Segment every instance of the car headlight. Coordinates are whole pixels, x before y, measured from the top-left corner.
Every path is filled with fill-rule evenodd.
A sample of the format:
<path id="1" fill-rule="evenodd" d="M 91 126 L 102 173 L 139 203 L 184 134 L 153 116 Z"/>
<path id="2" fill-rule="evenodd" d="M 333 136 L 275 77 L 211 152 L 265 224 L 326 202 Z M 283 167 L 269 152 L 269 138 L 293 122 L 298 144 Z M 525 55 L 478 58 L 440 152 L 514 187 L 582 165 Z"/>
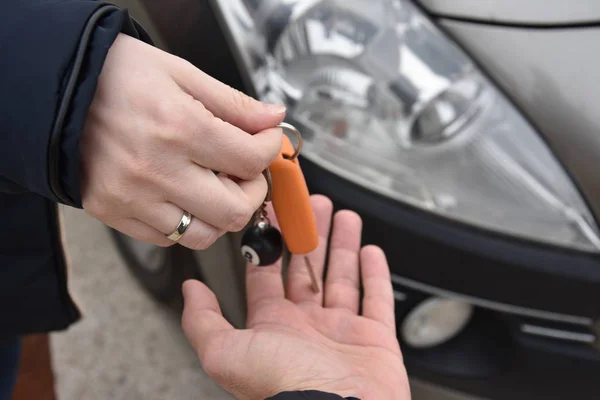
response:
<path id="1" fill-rule="evenodd" d="M 233 39 L 256 95 L 264 101 L 287 105 L 289 121 L 301 128 L 304 136 L 303 156 L 337 175 L 380 194 L 442 216 L 487 229 L 528 239 L 593 252 L 600 250 L 598 229 L 592 215 L 568 176 L 536 132 L 505 97 L 477 68 L 468 57 L 413 5 L 403 0 L 217 0 L 216 4 Z"/>

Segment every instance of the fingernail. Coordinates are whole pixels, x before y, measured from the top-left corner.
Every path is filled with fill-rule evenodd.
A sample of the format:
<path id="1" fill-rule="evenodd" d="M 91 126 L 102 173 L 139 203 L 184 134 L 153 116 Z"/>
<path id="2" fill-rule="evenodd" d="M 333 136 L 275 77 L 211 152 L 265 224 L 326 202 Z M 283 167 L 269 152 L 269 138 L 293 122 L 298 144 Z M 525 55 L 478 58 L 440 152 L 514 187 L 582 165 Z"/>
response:
<path id="1" fill-rule="evenodd" d="M 286 113 L 286 107 L 282 105 L 274 104 L 267 104 L 267 108 L 271 114 L 276 115 L 280 115 Z"/>

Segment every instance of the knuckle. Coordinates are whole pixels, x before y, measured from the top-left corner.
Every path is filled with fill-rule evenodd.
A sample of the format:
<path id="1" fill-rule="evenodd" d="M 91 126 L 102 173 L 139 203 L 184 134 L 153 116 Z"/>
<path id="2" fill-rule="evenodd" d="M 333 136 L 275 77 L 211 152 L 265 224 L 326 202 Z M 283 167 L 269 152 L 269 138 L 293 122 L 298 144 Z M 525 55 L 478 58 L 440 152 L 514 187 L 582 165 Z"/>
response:
<path id="1" fill-rule="evenodd" d="M 240 202 L 233 207 L 228 216 L 228 229 L 233 232 L 237 232 L 242 230 L 246 227 L 253 215 L 255 211 L 251 205 L 246 202 Z"/>
<path id="2" fill-rule="evenodd" d="M 178 145 L 187 143 L 191 136 L 193 131 L 192 117 L 193 115 L 190 111 L 188 106 L 184 103 L 170 102 L 166 102 L 166 104 L 161 106 L 158 127 L 155 131 L 155 135 L 159 140 L 161 144 L 169 146 Z"/>
<path id="3" fill-rule="evenodd" d="M 349 275 L 342 275 L 331 279 L 329 283 L 330 285 L 334 285 L 339 286 L 345 290 L 355 291 L 359 291 L 359 283 L 357 278 L 353 276 Z"/>
<path id="4" fill-rule="evenodd" d="M 211 230 L 201 235 L 193 240 L 192 245 L 192 249 L 197 250 L 205 250 L 209 248 L 218 238 L 218 237 L 214 229 L 209 229 Z"/>
<path id="5" fill-rule="evenodd" d="M 253 105 L 255 101 L 253 98 L 236 89 L 232 88 L 231 89 L 232 97 L 232 101 L 235 106 L 241 109 L 244 109 Z"/>
<path id="6" fill-rule="evenodd" d="M 149 176 L 151 172 L 154 168 L 153 163 L 154 163 L 152 157 L 149 157 L 139 152 L 136 153 L 131 155 L 131 156 L 127 162 L 126 168 L 128 180 L 138 182 L 136 181 L 145 180 Z"/>
<path id="7" fill-rule="evenodd" d="M 172 117 L 171 121 L 169 125 L 169 129 L 164 130 L 165 133 L 163 134 L 162 138 L 164 142 L 170 145 L 173 144 L 177 144 L 188 143 L 188 140 L 191 139 L 193 130 L 192 129 L 190 121 L 190 117 L 186 111 L 180 109 L 175 112 Z"/>
<path id="8" fill-rule="evenodd" d="M 121 184 L 124 188 L 129 187 L 137 187 L 141 183 L 150 183 L 153 185 L 160 185 L 163 183 L 164 173 L 166 170 L 166 160 L 163 152 L 147 151 L 137 151 L 129 157 L 126 167 L 126 173 Z"/>
<path id="9" fill-rule="evenodd" d="M 179 110 L 172 101 L 164 101 L 158 103 L 153 111 L 154 111 L 154 118 L 158 126 L 169 126 L 172 122 L 174 116 Z"/>
<path id="10" fill-rule="evenodd" d="M 247 175 L 248 179 L 253 179 L 260 175 L 263 171 L 269 167 L 270 161 L 270 157 L 262 151 L 258 151 L 256 152 L 252 152 L 247 155 L 245 160 L 245 164 L 244 168 Z"/>
<path id="11" fill-rule="evenodd" d="M 212 243 L 204 236 L 193 241 L 191 248 L 194 250 L 205 250 L 209 248 Z"/>
<path id="12" fill-rule="evenodd" d="M 389 304 L 393 304 L 394 299 L 393 297 L 393 293 L 368 293 L 364 295 L 364 301 L 368 301 L 377 304 L 381 304 L 382 307 L 385 307 L 389 305 Z"/>
<path id="13" fill-rule="evenodd" d="M 259 175 L 258 182 L 256 183 L 260 184 L 260 190 L 257 195 L 254 195 L 249 198 L 251 204 L 254 212 L 263 204 L 268 193 L 269 189 L 269 185 L 266 178 L 262 175 Z"/>
<path id="14" fill-rule="evenodd" d="M 218 143 L 217 138 L 222 138 L 226 132 L 227 133 L 230 128 L 226 122 L 219 118 L 214 116 L 210 111 L 206 111 L 201 113 L 200 117 L 202 126 L 202 131 L 205 137 L 204 139 L 209 141 L 213 143 Z"/>
<path id="15" fill-rule="evenodd" d="M 139 205 L 137 199 L 129 194 L 124 194 L 120 195 L 116 193 L 112 193 L 108 199 L 107 203 L 112 205 L 113 214 L 117 210 L 128 211 L 135 210 Z"/>
<path id="16" fill-rule="evenodd" d="M 180 64 L 181 68 L 184 68 L 192 71 L 196 71 L 198 69 L 197 68 L 193 63 L 186 59 L 178 56 L 169 54 L 171 56 L 172 56 L 175 61 Z"/>

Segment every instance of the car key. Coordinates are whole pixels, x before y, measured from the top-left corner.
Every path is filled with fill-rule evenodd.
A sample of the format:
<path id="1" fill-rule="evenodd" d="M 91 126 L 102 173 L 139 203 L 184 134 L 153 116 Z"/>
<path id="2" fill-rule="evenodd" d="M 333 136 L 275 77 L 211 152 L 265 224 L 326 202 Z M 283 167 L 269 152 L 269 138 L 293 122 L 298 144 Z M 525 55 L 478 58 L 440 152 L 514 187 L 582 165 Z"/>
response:
<path id="1" fill-rule="evenodd" d="M 298 144 L 295 149 L 287 135 L 283 137 L 282 151 L 269 167 L 272 181 L 272 190 L 271 197 L 273 208 L 277 217 L 285 243 L 292 254 L 304 256 L 304 260 L 311 279 L 312 287 L 314 292 L 320 292 L 318 282 L 308 255 L 318 247 L 319 239 L 315 217 L 310 201 L 310 194 L 298 160 L 302 145 L 302 139 L 299 132 L 291 125 L 283 123 L 280 127 L 292 131 L 298 138 Z"/>
<path id="2" fill-rule="evenodd" d="M 278 127 L 291 131 L 298 137 L 298 144 L 296 149 L 288 137 L 284 134 L 281 152 L 265 172 L 269 188 L 265 202 L 257 212 L 253 226 L 247 230 L 242 239 L 242 255 L 250 262 L 259 266 L 271 265 L 281 257 L 282 249 L 282 236 L 291 254 L 298 255 L 303 255 L 306 266 L 310 276 L 312 289 L 317 294 L 320 290 L 318 281 L 308 255 L 317 248 L 319 240 L 315 217 L 310 202 L 310 194 L 298 161 L 298 156 L 301 150 L 302 144 L 301 135 L 294 126 L 282 122 Z M 271 225 L 266 212 L 266 204 L 270 199 L 281 230 L 281 234 Z"/>

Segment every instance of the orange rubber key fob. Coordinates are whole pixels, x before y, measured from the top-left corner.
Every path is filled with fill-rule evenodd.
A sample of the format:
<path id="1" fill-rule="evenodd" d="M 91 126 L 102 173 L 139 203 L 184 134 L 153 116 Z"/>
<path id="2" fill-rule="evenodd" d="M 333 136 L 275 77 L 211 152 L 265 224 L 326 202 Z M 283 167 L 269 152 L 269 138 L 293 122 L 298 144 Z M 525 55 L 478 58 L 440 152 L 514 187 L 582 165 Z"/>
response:
<path id="1" fill-rule="evenodd" d="M 291 159 L 295 152 L 295 148 L 287 135 L 283 135 L 283 142 L 281 152 L 269 167 L 272 183 L 271 202 L 284 240 L 289 251 L 297 255 L 308 254 L 317 248 L 319 240 L 315 217 L 310 201 L 309 191 L 297 157 Z"/>

